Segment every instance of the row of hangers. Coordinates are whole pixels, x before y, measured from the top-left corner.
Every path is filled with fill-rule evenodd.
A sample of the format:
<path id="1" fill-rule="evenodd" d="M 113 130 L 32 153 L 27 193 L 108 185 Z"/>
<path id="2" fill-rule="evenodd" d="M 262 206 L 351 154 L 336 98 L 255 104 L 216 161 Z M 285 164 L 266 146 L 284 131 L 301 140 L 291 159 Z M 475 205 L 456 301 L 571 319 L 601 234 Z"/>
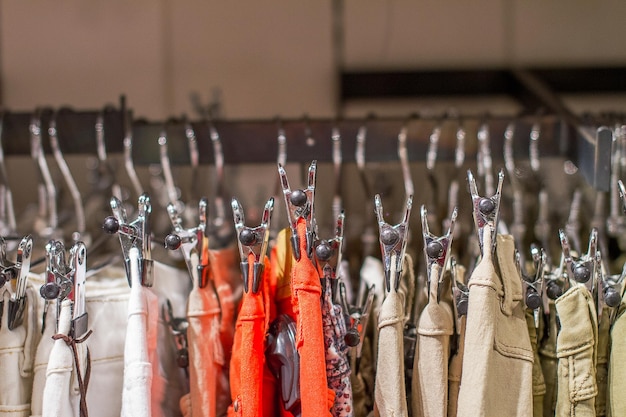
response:
<path id="1" fill-rule="evenodd" d="M 71 238 L 74 243 L 66 261 L 66 252 L 61 239 L 57 202 L 58 194 L 42 144 L 41 111 L 36 111 L 30 123 L 31 155 L 37 165 L 40 178 L 38 218 L 33 227 L 34 236 L 52 240 L 45 247 L 46 283 L 40 292 L 46 300 L 83 296 L 86 271 L 86 250 L 94 251 L 105 239 L 92 240 L 88 232 L 83 198 L 59 145 L 55 114 L 51 117 L 47 131 L 53 156 L 71 196 L 76 220 Z M 197 262 L 191 261 L 192 253 L 208 249 L 209 240 L 223 246 L 233 239 L 233 229 L 226 219 L 226 193 L 224 185 L 224 160 L 220 136 L 211 123 L 209 131 L 215 157 L 216 196 L 212 201 L 215 214 L 209 219 L 209 200 L 201 199 L 197 210 L 180 202 L 181 190 L 176 186 L 169 159 L 167 129 L 166 125 L 157 140 L 163 177 L 163 192 L 168 202 L 167 212 L 174 231 L 162 241 L 167 249 L 181 249 L 192 278 L 201 280 Z M 94 127 L 97 141 L 98 171 L 100 175 L 99 193 L 108 192 L 114 196 L 110 204 L 114 215 L 104 221 L 104 229 L 110 233 L 118 232 L 126 268 L 130 267 L 128 252 L 134 247 L 139 251 L 142 283 L 148 286 L 152 283 L 152 235 L 150 225 L 151 206 L 132 161 L 132 131 L 127 127 L 124 142 L 124 167 L 136 194 L 140 196 L 137 209 L 124 202 L 124 194 L 116 179 L 116 170 L 109 162 L 105 145 L 103 116 L 99 116 Z M 545 234 L 539 226 L 535 232 L 544 248 L 531 250 L 535 271 L 531 280 L 526 272 L 525 251 L 519 250 L 520 268 L 527 282 L 526 297 L 529 307 L 537 306 L 537 296 L 546 304 L 546 295 L 559 293 L 555 286 L 566 275 L 568 280 L 589 282 L 592 290 L 614 305 L 616 298 L 614 288 L 623 275 L 610 282 L 598 251 L 598 230 L 593 229 L 587 253 L 582 254 L 574 216 L 560 236 L 563 253 L 559 267 L 554 271 Z M 287 159 L 285 132 L 279 122 L 277 133 L 279 173 L 275 195 L 282 189 L 291 228 L 295 225 L 294 218 L 304 214 L 307 219 L 307 256 L 316 260 L 321 276 L 326 276 L 328 268 L 334 273 L 341 258 L 344 218 L 341 209 L 342 138 L 338 127 L 331 130 L 334 179 L 332 212 L 337 221 L 334 238 L 319 240 L 313 214 L 316 164 L 309 169 L 307 188 L 291 191 L 284 169 Z M 362 235 L 364 253 L 372 254 L 375 242 L 379 239 L 385 268 L 385 286 L 397 286 L 402 257 L 409 241 L 408 224 L 414 191 L 407 149 L 407 124 L 398 133 L 397 152 L 402 171 L 406 201 L 403 220 L 399 224 L 391 225 L 385 222 L 381 196 L 377 196 L 374 205 L 379 227 L 378 239 L 370 223 Z M 492 171 L 489 124 L 486 120 L 477 131 L 477 175 L 487 197 L 480 197 L 473 175 L 468 174 L 475 224 L 478 231 L 478 245 L 482 251 L 482 234 L 486 223 L 503 232 L 499 219 L 503 177 L 501 172 L 496 186 Z M 446 235 L 438 236 L 430 233 L 429 224 L 441 210 L 433 198 L 430 211 L 423 207 L 421 213 L 426 273 L 430 282 L 430 265 L 436 261 L 444 268 L 448 263 L 457 215 L 456 209 L 448 209 L 450 215 L 441 222 Z M 257 260 L 267 249 L 272 233 L 269 218 L 274 203 L 266 205 L 260 226 L 255 229 L 244 228 L 242 207 L 234 200 L 235 228 L 242 257 L 246 251 L 253 251 Z M 511 122 L 505 131 L 504 152 L 505 167 L 511 178 L 513 217 L 511 232 L 519 243 L 525 242 L 521 183 L 517 180 L 513 147 L 515 124 Z M 24 297 L 24 281 L 30 266 L 43 261 L 32 262 L 33 238 L 29 236 L 20 241 L 16 263 L 6 260 L 6 241 L 3 247 L 2 260 L 8 281 L 17 281 L 16 290 L 11 299 L 18 313 Z M 3 154 L 0 152 L 0 225 L 9 242 L 17 233 L 17 223 Z M 372 188 L 367 176 L 365 153 L 367 126 L 365 122 L 357 133 L 355 158 L 360 180 L 367 196 Z M 430 135 L 426 160 L 427 178 L 433 190 L 439 187 L 435 173 L 441 129 L 437 125 Z M 355 323 L 367 316 L 371 289 L 366 289 L 359 304 L 351 305 L 344 285 L 339 287 L 338 297 L 346 310 L 355 312 Z M 461 122 L 457 125 L 454 170 L 458 174 L 465 163 L 466 133 Z M 537 122 L 531 129 L 529 154 L 531 171 L 539 172 L 540 126 Z M 197 176 L 199 155 L 194 127 L 187 122 L 185 126 L 193 179 Z M 623 143 L 622 130 L 616 129 L 619 138 L 614 153 L 613 174 L 619 173 Z M 457 175 L 449 188 L 449 207 L 457 207 L 459 186 Z M 461 312 L 466 290 L 463 283 L 454 281 L 453 289 Z M 575 194 L 572 212 L 577 211 L 582 195 Z M 539 213 L 545 203 L 545 192 L 539 194 Z M 195 218 L 194 227 L 185 230 L 183 223 Z M 85 310 L 78 308 L 75 319 L 79 320 Z M 569 252 L 570 240 L 578 255 Z M 188 193 L 195 201 L 197 189 Z M 11 323 L 20 323 L 17 312 Z M 602 282 L 608 290 L 598 291 Z M 136 218 L 129 222 L 127 211 Z M 612 191 L 611 208 L 615 205 Z M 310 208 L 302 212 L 302 205 Z"/>

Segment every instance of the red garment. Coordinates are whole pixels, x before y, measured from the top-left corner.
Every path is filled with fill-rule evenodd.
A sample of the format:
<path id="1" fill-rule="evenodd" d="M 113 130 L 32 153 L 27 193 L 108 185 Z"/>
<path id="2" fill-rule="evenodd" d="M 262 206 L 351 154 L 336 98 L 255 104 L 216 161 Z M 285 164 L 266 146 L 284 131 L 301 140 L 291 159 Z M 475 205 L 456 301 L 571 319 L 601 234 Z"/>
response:
<path id="1" fill-rule="evenodd" d="M 296 346 L 300 355 L 300 386 L 302 417 L 332 417 L 330 410 L 334 403 L 335 392 L 328 388 L 326 374 L 325 349 L 322 323 L 321 300 L 321 287 L 320 278 L 316 269 L 306 254 L 306 224 L 304 219 L 298 219 L 297 228 L 301 257 L 299 261 L 295 261 L 292 267 L 292 293 L 294 309 L 297 315 L 297 327 Z"/>

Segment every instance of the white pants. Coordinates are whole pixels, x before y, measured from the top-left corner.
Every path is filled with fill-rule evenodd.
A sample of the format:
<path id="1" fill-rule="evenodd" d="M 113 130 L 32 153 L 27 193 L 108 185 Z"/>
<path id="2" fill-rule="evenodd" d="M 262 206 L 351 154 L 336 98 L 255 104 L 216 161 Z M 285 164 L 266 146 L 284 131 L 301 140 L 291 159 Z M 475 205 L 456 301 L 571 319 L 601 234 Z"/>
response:
<path id="1" fill-rule="evenodd" d="M 34 294 L 32 287 L 28 287 L 26 295 L 27 298 L 22 325 L 12 330 L 8 329 L 8 314 L 10 293 L 4 289 L 0 290 L 0 298 L 3 302 L 1 314 L 0 329 L 0 417 L 28 417 L 30 413 L 31 392 L 33 380 L 33 355 L 39 336 L 37 329 L 37 305 L 33 297 L 38 296 Z"/>

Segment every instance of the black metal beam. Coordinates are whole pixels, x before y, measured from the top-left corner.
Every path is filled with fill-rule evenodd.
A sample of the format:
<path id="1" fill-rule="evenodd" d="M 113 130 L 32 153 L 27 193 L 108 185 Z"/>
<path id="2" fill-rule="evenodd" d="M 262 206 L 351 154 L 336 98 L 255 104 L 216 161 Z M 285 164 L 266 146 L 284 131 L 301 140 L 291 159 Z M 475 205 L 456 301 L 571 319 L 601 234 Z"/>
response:
<path id="1" fill-rule="evenodd" d="M 525 100 L 526 90 L 515 77 L 513 69 L 478 69 L 444 70 L 378 71 L 344 70 L 341 75 L 341 98 L 343 102 L 356 99 L 404 98 L 428 96 L 468 96 L 507 95 Z M 626 92 L 626 66 L 613 67 L 544 68 L 531 68 L 526 70 L 546 83 L 552 91 L 559 94 L 574 93 Z"/>

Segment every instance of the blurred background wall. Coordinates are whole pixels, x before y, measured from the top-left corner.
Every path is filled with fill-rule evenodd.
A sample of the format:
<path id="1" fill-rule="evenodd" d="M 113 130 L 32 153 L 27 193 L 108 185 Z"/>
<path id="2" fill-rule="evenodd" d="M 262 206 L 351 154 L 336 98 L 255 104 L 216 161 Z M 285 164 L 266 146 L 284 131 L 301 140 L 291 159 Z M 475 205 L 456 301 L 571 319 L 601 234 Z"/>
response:
<path id="1" fill-rule="evenodd" d="M 2 0 L 0 4 L 0 76 L 2 105 L 13 110 L 31 109 L 38 105 L 70 105 L 78 109 L 99 108 L 106 103 L 115 103 L 123 92 L 136 115 L 155 119 L 184 113 L 193 114 L 190 96 L 195 91 L 204 103 L 219 101 L 222 117 L 237 118 L 299 117 L 305 112 L 312 116 L 333 116 L 337 110 L 335 68 L 339 61 L 351 69 L 459 68 L 559 65 L 626 65 L 625 1 L 456 0 L 397 0 L 381 1 L 345 0 L 342 19 L 337 19 L 337 3 L 330 0 L 302 2 L 284 0 L 264 1 L 169 0 L 102 1 L 58 0 L 53 2 Z M 485 99 L 456 99 L 396 100 L 384 102 L 352 102 L 345 110 L 348 115 L 359 116 L 370 110 L 397 115 L 417 110 L 436 110 L 453 105 L 464 111 L 515 111 L 517 105 L 504 96 Z M 606 94 L 592 97 L 566 96 L 565 101 L 575 110 L 623 109 L 626 105 L 624 95 Z M 343 49 L 339 60 L 333 34 L 343 36 Z"/>

